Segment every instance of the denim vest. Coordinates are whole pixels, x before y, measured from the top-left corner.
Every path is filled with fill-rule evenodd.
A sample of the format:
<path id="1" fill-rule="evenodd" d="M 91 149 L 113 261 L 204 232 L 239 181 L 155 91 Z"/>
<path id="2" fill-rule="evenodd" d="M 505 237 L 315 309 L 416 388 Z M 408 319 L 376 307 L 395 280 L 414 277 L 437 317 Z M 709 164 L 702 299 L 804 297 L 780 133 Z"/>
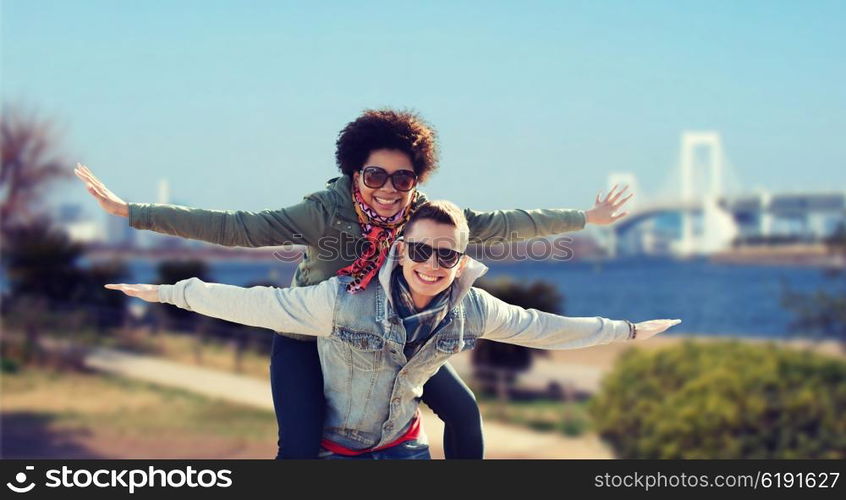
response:
<path id="1" fill-rule="evenodd" d="M 351 449 L 361 449 L 382 446 L 399 438 L 408 428 L 416 412 L 424 384 L 453 354 L 473 348 L 484 327 L 484 318 L 472 283 L 488 269 L 480 263 L 471 261 L 461 278 L 452 285 L 456 288 L 451 310 L 420 350 L 408 360 L 403 353 L 406 337 L 405 329 L 392 304 L 389 286 L 393 260 L 389 258 L 379 273 L 379 282 L 374 281 L 366 290 L 355 294 L 347 293 L 344 287 L 348 279 L 340 279 L 331 336 L 318 338 L 318 347 L 324 378 L 324 391 L 328 404 L 323 437 Z"/>

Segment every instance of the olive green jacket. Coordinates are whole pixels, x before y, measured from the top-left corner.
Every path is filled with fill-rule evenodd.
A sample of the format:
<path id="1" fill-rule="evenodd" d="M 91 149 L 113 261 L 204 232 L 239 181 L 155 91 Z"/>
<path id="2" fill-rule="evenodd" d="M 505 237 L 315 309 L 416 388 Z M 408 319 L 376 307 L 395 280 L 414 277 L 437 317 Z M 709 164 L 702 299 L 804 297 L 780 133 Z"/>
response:
<path id="1" fill-rule="evenodd" d="M 129 226 L 227 246 L 252 247 L 294 245 L 306 245 L 305 253 L 297 268 L 291 286 L 305 286 L 317 284 L 335 275 L 338 270 L 351 264 L 355 259 L 363 238 L 354 208 L 351 193 L 351 179 L 348 175 L 329 180 L 325 189 L 306 196 L 301 203 L 285 208 L 258 212 L 210 210 L 163 204 L 129 203 Z M 476 211 L 465 209 L 469 227 L 471 242 L 502 241 L 513 241 L 558 234 L 582 229 L 585 225 L 585 213 L 580 210 L 559 209 Z M 416 203 L 426 202 L 426 196 L 420 192 Z M 309 337 L 296 337 L 313 340 Z"/>

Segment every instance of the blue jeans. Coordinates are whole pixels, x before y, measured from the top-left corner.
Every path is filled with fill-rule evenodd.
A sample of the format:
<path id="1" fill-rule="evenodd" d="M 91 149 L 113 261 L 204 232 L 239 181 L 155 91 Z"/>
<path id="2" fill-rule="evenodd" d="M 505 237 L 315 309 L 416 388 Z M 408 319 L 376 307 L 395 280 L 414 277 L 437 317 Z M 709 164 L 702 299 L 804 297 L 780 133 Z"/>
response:
<path id="1" fill-rule="evenodd" d="M 431 458 L 428 445 L 412 440 L 400 444 L 389 448 L 354 456 L 348 456 L 336 454 L 324 449 L 321 450 L 319 458 L 325 459 L 346 460 L 430 460 Z"/>
<path id="2" fill-rule="evenodd" d="M 325 416 L 325 400 L 323 394 L 323 378 L 316 343 L 297 340 L 277 334 L 273 338 L 270 373 L 273 400 L 278 426 L 278 448 L 277 459 L 306 459 L 318 457 Z M 444 442 L 445 459 L 481 459 L 483 455 L 483 440 L 481 415 L 473 394 L 451 367 L 447 363 L 425 384 L 422 399 L 445 423 Z"/>
<path id="3" fill-rule="evenodd" d="M 273 339 L 270 369 L 272 394 L 278 426 L 278 446 L 277 459 L 317 459 L 322 436 L 326 405 L 323 393 L 323 376 L 315 342 L 301 341 L 275 334 Z"/>

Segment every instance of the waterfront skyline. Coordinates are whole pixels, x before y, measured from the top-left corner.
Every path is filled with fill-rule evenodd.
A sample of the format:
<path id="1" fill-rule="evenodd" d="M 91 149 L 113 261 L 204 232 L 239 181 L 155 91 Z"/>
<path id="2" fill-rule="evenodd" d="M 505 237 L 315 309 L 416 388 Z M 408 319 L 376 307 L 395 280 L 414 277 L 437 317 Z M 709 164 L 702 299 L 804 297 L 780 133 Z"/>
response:
<path id="1" fill-rule="evenodd" d="M 174 199 L 198 207 L 256 210 L 290 205 L 337 173 L 332 158 L 337 131 L 366 107 L 413 107 L 436 126 L 441 135 L 442 168 L 425 188 L 428 194 L 474 208 L 588 207 L 610 172 L 635 172 L 644 198 L 659 191 L 677 164 L 679 133 L 689 129 L 715 129 L 722 133 L 727 155 L 744 190 L 834 190 L 846 188 L 846 146 L 839 138 L 846 125 L 846 93 L 841 84 L 846 73 L 835 49 L 846 41 L 843 2 L 743 2 L 689 3 L 561 2 L 399 5 L 389 3 L 323 4 L 319 7 L 259 2 L 244 7 L 232 2 L 146 2 L 137 6 L 104 2 L 27 2 L 3 1 L 3 102 L 21 103 L 57 121 L 69 159 L 86 162 L 112 190 L 129 201 L 155 202 L 158 179 L 168 178 Z M 79 186 L 68 183 L 61 196 L 82 203 L 89 214 L 98 210 Z"/>

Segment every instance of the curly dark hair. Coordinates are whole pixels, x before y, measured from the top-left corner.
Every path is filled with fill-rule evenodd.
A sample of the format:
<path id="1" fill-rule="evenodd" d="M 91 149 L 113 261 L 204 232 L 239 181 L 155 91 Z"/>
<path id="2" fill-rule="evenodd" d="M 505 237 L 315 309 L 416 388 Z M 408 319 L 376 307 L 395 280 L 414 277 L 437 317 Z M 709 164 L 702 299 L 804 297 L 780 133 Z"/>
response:
<path id="1" fill-rule="evenodd" d="M 410 157 L 419 182 L 424 182 L 437 167 L 436 131 L 416 113 L 409 111 L 399 111 L 387 109 L 367 110 L 355 120 L 346 125 L 339 135 L 336 144 L 336 163 L 341 172 L 350 176 L 363 167 L 371 152 L 380 149 L 389 149 L 400 150 Z"/>

